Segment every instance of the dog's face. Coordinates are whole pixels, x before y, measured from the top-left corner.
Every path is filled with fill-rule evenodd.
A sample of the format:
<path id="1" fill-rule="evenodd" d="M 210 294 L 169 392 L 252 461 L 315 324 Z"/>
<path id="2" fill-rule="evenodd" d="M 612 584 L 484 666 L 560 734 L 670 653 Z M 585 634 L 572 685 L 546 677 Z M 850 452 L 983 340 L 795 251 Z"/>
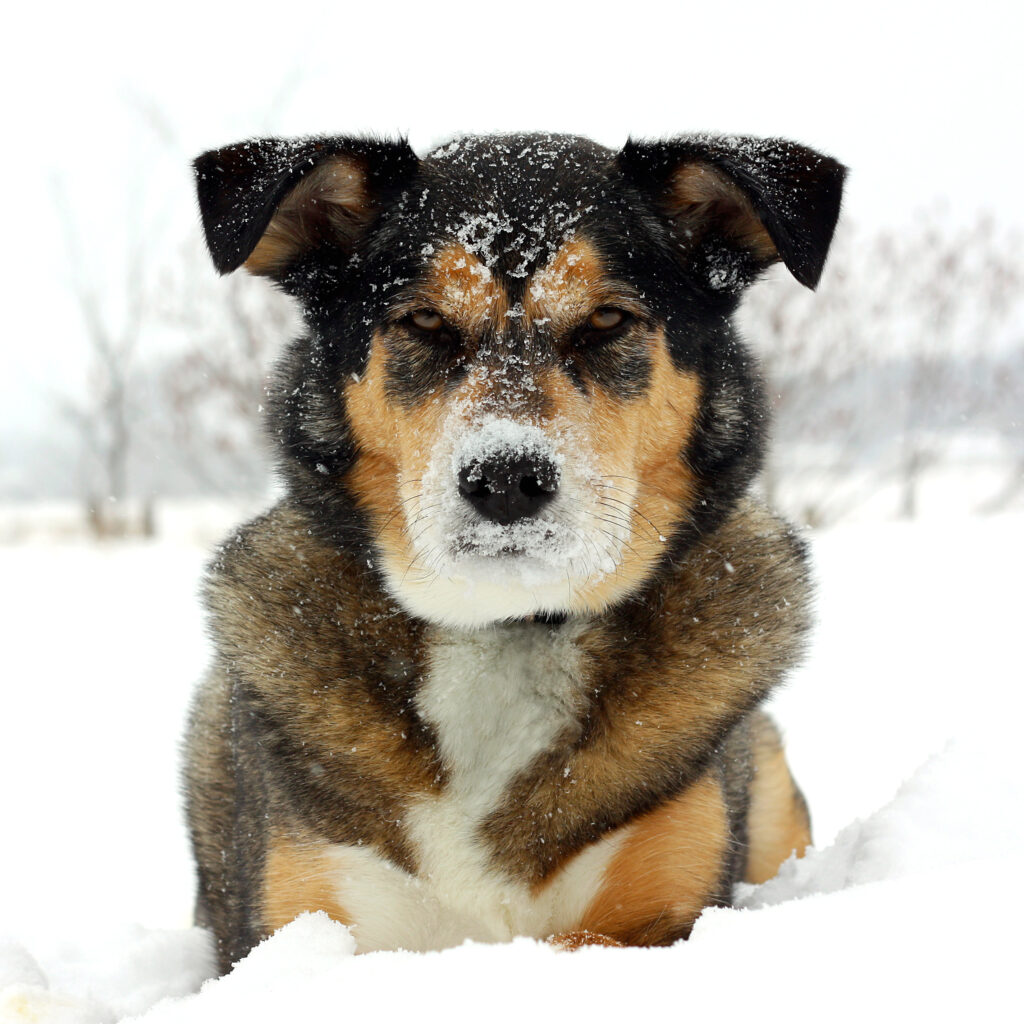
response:
<path id="1" fill-rule="evenodd" d="M 200 202 L 212 254 L 222 272 L 240 266 L 271 277 L 302 302 L 309 330 L 287 353 L 278 376 L 275 423 L 292 492 L 330 537 L 363 548 L 396 597 L 417 616 L 463 627 L 538 614 L 599 612 L 637 590 L 664 562 L 726 516 L 758 466 L 763 412 L 756 372 L 729 323 L 743 288 L 780 257 L 799 279 L 813 288 L 821 272 L 839 209 L 843 170 L 836 162 L 791 143 L 699 138 L 627 147 L 618 155 L 579 138 L 523 135 L 459 140 L 419 160 L 404 144 L 345 139 L 252 142 L 207 154 L 197 162 Z"/>

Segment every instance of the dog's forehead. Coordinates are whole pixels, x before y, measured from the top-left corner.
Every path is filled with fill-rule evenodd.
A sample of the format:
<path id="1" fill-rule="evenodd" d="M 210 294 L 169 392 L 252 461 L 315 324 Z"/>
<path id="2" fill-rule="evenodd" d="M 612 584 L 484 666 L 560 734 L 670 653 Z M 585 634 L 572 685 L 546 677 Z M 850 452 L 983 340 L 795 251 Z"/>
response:
<path id="1" fill-rule="evenodd" d="M 425 157 L 420 186 L 406 197 L 404 215 L 415 222 L 416 233 L 427 245 L 438 242 L 459 244 L 492 272 L 504 278 L 522 281 L 548 262 L 588 219 L 607 207 L 612 191 L 609 175 L 613 153 L 585 138 L 556 135 L 523 135 L 459 139 L 437 149 Z"/>
<path id="2" fill-rule="evenodd" d="M 578 136 L 538 133 L 516 135 L 469 136 L 441 145 L 426 156 L 423 163 L 438 168 L 442 168 L 452 175 L 468 175 L 475 178 L 487 172 L 495 185 L 506 192 L 532 184 L 543 185 L 559 175 L 568 178 L 590 174 L 598 174 L 609 165 L 613 157 L 612 152 L 589 139 Z"/>

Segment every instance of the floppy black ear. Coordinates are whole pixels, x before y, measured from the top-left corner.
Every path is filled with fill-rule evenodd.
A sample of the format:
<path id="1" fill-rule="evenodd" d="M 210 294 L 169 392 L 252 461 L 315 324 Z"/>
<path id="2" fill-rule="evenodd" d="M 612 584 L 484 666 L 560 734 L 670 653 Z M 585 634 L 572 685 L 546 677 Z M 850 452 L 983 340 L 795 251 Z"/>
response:
<path id="1" fill-rule="evenodd" d="M 389 142 L 360 138 L 325 137 L 288 140 L 274 138 L 251 140 L 205 153 L 194 161 L 199 206 L 209 251 L 217 270 L 226 274 L 244 264 L 250 272 L 280 279 L 299 256 L 324 244 L 349 250 L 374 217 L 381 201 L 413 176 L 420 162 L 406 141 Z"/>
<path id="2" fill-rule="evenodd" d="M 765 266 L 780 259 L 798 281 L 813 290 L 820 279 L 839 213 L 846 168 L 834 159 L 787 140 L 740 137 L 694 136 L 656 142 L 627 141 L 616 162 L 630 184 L 653 197 L 658 210 L 668 219 L 680 248 L 703 268 L 713 288 L 726 288 L 747 283 Z"/>

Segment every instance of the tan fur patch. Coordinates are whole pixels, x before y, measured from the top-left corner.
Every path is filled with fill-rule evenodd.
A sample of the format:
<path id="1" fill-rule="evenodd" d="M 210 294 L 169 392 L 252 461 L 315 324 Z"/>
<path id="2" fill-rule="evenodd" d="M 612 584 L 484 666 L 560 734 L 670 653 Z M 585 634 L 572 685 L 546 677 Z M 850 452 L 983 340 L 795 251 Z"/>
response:
<path id="1" fill-rule="evenodd" d="M 702 393 L 698 375 L 677 370 L 672 365 L 662 334 L 651 337 L 653 372 L 650 385 L 643 399 L 623 404 L 602 395 L 595 395 L 593 406 L 594 435 L 606 469 L 600 484 L 605 512 L 611 518 L 628 514 L 626 504 L 633 506 L 628 513 L 632 528 L 629 544 L 615 578 L 608 581 L 609 590 L 628 592 L 645 577 L 651 566 L 661 558 L 668 537 L 689 512 L 696 488 L 695 477 L 681 457 L 693 431 Z M 603 608 L 604 594 L 594 594 Z"/>
<path id="2" fill-rule="evenodd" d="M 454 243 L 447 246 L 431 256 L 426 273 L 416 286 L 415 292 L 407 304 L 410 313 L 425 307 L 441 313 L 449 322 L 461 330 L 465 339 L 470 341 L 492 321 L 500 322 L 509 307 L 503 290 L 486 266 L 460 244 Z"/>
<path id="3" fill-rule="evenodd" d="M 586 946 L 599 946 L 615 948 L 622 948 L 625 944 L 608 936 L 582 930 L 564 932 L 550 937 L 547 941 L 559 949 L 567 951 L 575 951 Z"/>
<path id="4" fill-rule="evenodd" d="M 353 921 L 336 899 L 333 879 L 337 872 L 326 853 L 326 845 L 311 839 L 302 840 L 278 836 L 270 841 L 266 855 L 263 892 L 263 923 L 268 933 L 275 931 L 305 912 L 324 911 L 333 919 L 344 925 L 353 925 Z"/>
<path id="5" fill-rule="evenodd" d="M 722 173 L 710 165 L 699 163 L 690 163 L 677 170 L 672 183 L 671 212 L 690 230 L 699 234 L 713 221 L 730 236 L 761 259 L 772 260 L 778 258 L 775 245 L 747 197 Z"/>
<path id="6" fill-rule="evenodd" d="M 406 409 L 390 401 L 386 392 L 386 341 L 377 335 L 367 367 L 359 382 L 350 382 L 345 389 L 348 416 L 360 453 L 349 474 L 347 483 L 360 506 L 371 515 L 378 531 L 375 537 L 376 544 L 398 563 L 407 563 L 415 573 L 410 538 L 417 525 L 415 516 L 410 520 L 405 513 L 407 504 L 417 509 L 424 475 L 433 444 L 449 411 L 440 389 L 414 408 Z"/>
<path id="7" fill-rule="evenodd" d="M 607 869 L 602 888 L 581 919 L 581 929 L 635 945 L 654 944 L 690 925 L 714 896 L 723 871 L 723 862 L 730 841 L 726 808 L 721 788 L 716 780 L 707 775 L 677 797 L 627 826 L 628 836 Z"/>
<path id="8" fill-rule="evenodd" d="M 366 189 L 365 172 L 357 159 L 339 156 L 318 166 L 303 178 L 280 204 L 261 239 L 244 265 L 249 272 L 258 275 L 273 275 L 279 273 L 300 252 L 333 235 L 340 239 L 349 237 L 366 225 L 372 216 L 371 203 Z"/>
<path id="9" fill-rule="evenodd" d="M 562 245 L 547 264 L 534 274 L 527 287 L 523 305 L 527 318 L 539 325 L 550 324 L 549 333 L 559 336 L 572 331 L 598 306 L 608 303 L 617 294 L 611 286 L 599 255 L 589 242 L 581 238 L 572 238 Z"/>
<path id="10" fill-rule="evenodd" d="M 748 818 L 749 850 L 744 881 L 753 884 L 760 884 L 775 876 L 781 864 L 795 852 L 798 857 L 802 856 L 812 841 L 809 818 L 805 801 L 794 783 L 774 726 L 760 730 L 754 741 L 754 773 L 751 785 Z"/>
<path id="11" fill-rule="evenodd" d="M 540 377 L 541 386 L 549 400 L 552 418 L 572 424 L 586 440 L 596 472 L 593 483 L 599 494 L 600 519 L 592 526 L 611 531 L 626 523 L 630 532 L 616 573 L 595 579 L 577 593 L 573 611 L 600 611 L 618 597 L 633 590 L 661 557 L 668 537 L 689 511 L 697 481 L 680 456 L 693 431 L 702 393 L 698 375 L 679 371 L 672 364 L 661 332 L 649 338 L 653 370 L 648 391 L 641 397 L 625 403 L 598 388 L 583 397 L 563 374 L 550 371 Z"/>

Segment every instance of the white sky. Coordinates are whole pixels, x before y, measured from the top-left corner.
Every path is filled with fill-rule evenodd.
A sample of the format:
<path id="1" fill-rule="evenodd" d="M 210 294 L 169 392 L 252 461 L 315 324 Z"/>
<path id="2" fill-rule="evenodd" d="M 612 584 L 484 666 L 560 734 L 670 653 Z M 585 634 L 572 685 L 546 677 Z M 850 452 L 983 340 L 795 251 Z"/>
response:
<path id="1" fill-rule="evenodd" d="M 539 129 L 572 131 L 617 147 L 627 135 L 658 136 L 701 130 L 790 136 L 829 152 L 852 167 L 846 210 L 857 222 L 903 224 L 919 209 L 942 199 L 955 216 L 986 206 L 1006 221 L 1024 226 L 1021 44 L 1024 12 L 1022 3 L 774 2 L 683 3 L 480 0 L 475 3 L 321 2 L 122 4 L 98 2 L 19 6 L 5 16 L 6 55 L 0 67 L 7 145 L 2 167 L 8 237 L 2 249 L 6 333 L 0 382 L 0 431 L 38 430 L 53 413 L 53 393 L 81 388 L 85 349 L 69 283 L 66 234 L 54 212 L 55 181 L 60 183 L 95 280 L 123 280 L 126 240 L 134 230 L 157 246 L 174 244 L 194 214 L 188 159 L 204 149 L 260 133 L 405 132 L 418 149 L 458 132 Z"/>

